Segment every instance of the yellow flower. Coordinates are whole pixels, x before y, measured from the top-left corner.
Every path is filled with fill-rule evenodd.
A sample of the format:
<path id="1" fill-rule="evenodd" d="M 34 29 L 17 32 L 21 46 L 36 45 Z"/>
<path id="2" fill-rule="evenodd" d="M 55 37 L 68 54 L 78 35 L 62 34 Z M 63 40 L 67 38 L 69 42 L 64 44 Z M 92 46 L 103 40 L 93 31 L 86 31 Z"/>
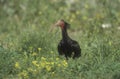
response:
<path id="1" fill-rule="evenodd" d="M 59 59 L 60 58 L 56 58 L 57 62 Z"/>
<path id="2" fill-rule="evenodd" d="M 73 22 L 73 19 L 70 19 L 70 22 Z"/>
<path id="3" fill-rule="evenodd" d="M 49 65 L 47 65 L 46 68 L 47 71 L 50 71 L 52 67 Z"/>
<path id="4" fill-rule="evenodd" d="M 34 52 L 33 51 L 32 56 L 37 56 L 37 54 L 38 53 Z"/>
<path id="5" fill-rule="evenodd" d="M 20 68 L 19 62 L 16 62 L 15 64 L 15 68 Z"/>
<path id="6" fill-rule="evenodd" d="M 42 62 L 40 63 L 41 67 L 45 67 L 46 63 L 47 62 Z"/>
<path id="7" fill-rule="evenodd" d="M 44 24 L 45 22 L 46 21 L 42 21 L 41 24 Z"/>
<path id="8" fill-rule="evenodd" d="M 77 10 L 76 13 L 78 16 L 80 13 L 80 11 Z"/>
<path id="9" fill-rule="evenodd" d="M 53 54 L 55 52 L 51 51 L 50 53 Z"/>
<path id="10" fill-rule="evenodd" d="M 83 16 L 82 18 L 83 20 L 87 20 L 87 16 Z"/>
<path id="11" fill-rule="evenodd" d="M 84 7 L 87 9 L 89 8 L 89 5 L 87 4 L 86 3 Z"/>
<path id="12" fill-rule="evenodd" d="M 47 66 L 48 65 L 52 64 L 50 62 L 46 62 Z"/>
<path id="13" fill-rule="evenodd" d="M 37 61 L 32 61 L 32 64 L 38 67 L 39 67 L 39 64 L 37 64 Z"/>
<path id="14" fill-rule="evenodd" d="M 37 64 L 37 61 L 32 61 L 33 64 Z"/>
<path id="15" fill-rule="evenodd" d="M 112 45 L 112 41 L 109 41 L 109 45 L 111 46 Z"/>
<path id="16" fill-rule="evenodd" d="M 51 65 L 54 65 L 54 62 L 50 62 Z"/>
<path id="17" fill-rule="evenodd" d="M 55 74 L 55 72 L 52 72 L 52 74 Z"/>
<path id="18" fill-rule="evenodd" d="M 45 57 L 41 57 L 41 60 L 46 60 L 46 58 Z"/>
<path id="19" fill-rule="evenodd" d="M 55 72 L 50 73 L 53 75 L 51 76 L 55 76 Z"/>
<path id="20" fill-rule="evenodd" d="M 28 72 L 24 70 L 17 75 L 20 76 L 21 78 L 21 76 L 25 78 L 26 79 L 28 79 L 29 75 L 28 77 Z"/>
<path id="21" fill-rule="evenodd" d="M 31 68 L 26 69 L 31 72 L 32 71 L 34 70 Z"/>
<path id="22" fill-rule="evenodd" d="M 76 15 L 74 14 L 73 13 L 71 17 L 73 18 L 76 18 Z"/>
<path id="23" fill-rule="evenodd" d="M 43 12 L 39 11 L 39 15 L 42 15 L 42 13 Z"/>
<path id="24" fill-rule="evenodd" d="M 62 62 L 64 67 L 67 67 L 68 65 L 67 61 L 65 60 Z"/>
<path id="25" fill-rule="evenodd" d="M 61 67 L 61 64 L 58 64 L 58 67 Z"/>
<path id="26" fill-rule="evenodd" d="M 41 48 L 38 48 L 38 51 L 41 51 Z"/>

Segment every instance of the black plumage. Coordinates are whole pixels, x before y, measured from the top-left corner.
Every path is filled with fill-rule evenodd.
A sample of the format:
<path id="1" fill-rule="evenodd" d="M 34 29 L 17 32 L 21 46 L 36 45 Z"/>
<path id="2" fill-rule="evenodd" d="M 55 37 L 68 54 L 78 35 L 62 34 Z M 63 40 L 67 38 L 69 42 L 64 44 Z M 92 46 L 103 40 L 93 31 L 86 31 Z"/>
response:
<path id="1" fill-rule="evenodd" d="M 59 55 L 65 55 L 66 59 L 68 59 L 68 57 L 72 57 L 73 59 L 77 58 L 81 56 L 81 50 L 79 45 L 77 41 L 73 40 L 68 36 L 67 29 L 69 26 L 69 24 L 63 20 L 59 20 L 56 24 L 56 25 L 61 27 L 62 35 L 62 39 L 58 45 L 58 51 Z"/>

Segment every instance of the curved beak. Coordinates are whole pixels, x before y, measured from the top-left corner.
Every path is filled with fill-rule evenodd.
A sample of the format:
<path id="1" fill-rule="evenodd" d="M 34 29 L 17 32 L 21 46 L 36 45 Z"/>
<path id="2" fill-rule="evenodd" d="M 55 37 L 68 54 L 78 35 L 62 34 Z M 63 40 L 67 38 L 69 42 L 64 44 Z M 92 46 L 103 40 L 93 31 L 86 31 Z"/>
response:
<path id="1" fill-rule="evenodd" d="M 52 25 L 51 25 L 49 30 L 48 33 L 52 32 L 55 27 L 59 25 L 56 23 Z"/>
<path id="2" fill-rule="evenodd" d="M 58 22 L 53 25 L 58 26 L 59 26 L 59 22 Z"/>
<path id="3" fill-rule="evenodd" d="M 58 22 L 54 24 L 52 26 L 51 25 L 49 30 L 48 33 L 53 31 L 54 27 L 56 27 L 60 26 L 60 21 L 58 21 Z"/>
<path id="4" fill-rule="evenodd" d="M 55 26 L 60 26 L 61 22 L 61 20 L 58 20 L 55 24 Z"/>

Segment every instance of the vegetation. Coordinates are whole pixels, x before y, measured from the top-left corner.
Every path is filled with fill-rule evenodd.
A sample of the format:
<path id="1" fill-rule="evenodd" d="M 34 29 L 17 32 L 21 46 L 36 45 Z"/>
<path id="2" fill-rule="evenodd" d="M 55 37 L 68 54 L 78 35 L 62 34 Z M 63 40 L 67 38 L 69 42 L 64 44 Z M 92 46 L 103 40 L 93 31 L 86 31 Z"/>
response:
<path id="1" fill-rule="evenodd" d="M 66 1 L 60 0 L 51 0 L 45 1 L 47 0 L 0 0 L 0 79 L 120 79 L 120 7 L 119 9 L 120 0 L 64 0 Z M 79 58 L 74 60 L 70 58 L 67 62 L 65 58 L 66 57 L 58 56 L 57 45 L 61 38 L 61 33 L 60 28 L 56 28 L 51 32 L 48 31 L 54 23 L 61 18 L 70 23 L 72 27 L 68 30 L 70 37 L 78 41 L 81 47 L 82 51 L 82 56 Z"/>

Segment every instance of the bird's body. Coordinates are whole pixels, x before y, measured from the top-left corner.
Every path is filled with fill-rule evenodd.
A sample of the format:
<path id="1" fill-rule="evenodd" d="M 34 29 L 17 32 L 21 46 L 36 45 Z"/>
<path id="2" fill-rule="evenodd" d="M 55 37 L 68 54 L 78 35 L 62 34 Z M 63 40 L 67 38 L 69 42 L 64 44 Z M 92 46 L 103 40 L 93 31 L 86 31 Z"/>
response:
<path id="1" fill-rule="evenodd" d="M 61 40 L 59 44 L 58 45 L 58 49 L 59 55 L 65 55 L 66 58 L 71 57 L 72 57 L 72 53 L 73 54 L 73 58 L 77 58 L 81 56 L 80 55 L 81 50 L 78 43 L 75 41 L 71 39 L 66 40 L 68 41 Z"/>
<path id="2" fill-rule="evenodd" d="M 67 32 L 67 28 L 69 25 L 69 24 L 62 20 L 56 24 L 59 24 L 61 22 L 63 23 L 59 26 L 61 26 L 62 34 L 62 40 L 59 42 L 58 47 L 58 51 L 59 55 L 65 55 L 66 59 L 68 59 L 68 57 L 72 57 L 74 58 L 72 59 L 77 58 L 81 56 L 81 50 L 79 45 L 77 41 L 73 40 L 69 37 Z"/>

